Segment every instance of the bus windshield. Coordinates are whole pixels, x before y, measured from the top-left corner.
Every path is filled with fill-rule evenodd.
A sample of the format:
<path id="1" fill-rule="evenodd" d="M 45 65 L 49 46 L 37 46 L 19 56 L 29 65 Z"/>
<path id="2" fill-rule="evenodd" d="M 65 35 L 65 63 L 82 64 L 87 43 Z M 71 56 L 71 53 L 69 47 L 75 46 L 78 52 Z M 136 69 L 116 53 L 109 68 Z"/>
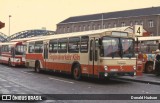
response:
<path id="1" fill-rule="evenodd" d="M 126 38 L 128 39 L 124 38 L 119 39 L 121 40 L 122 46 L 122 55 L 123 53 L 122 57 L 129 57 L 129 58 L 134 56 L 134 50 L 133 39 L 130 39 Z"/>
<path id="2" fill-rule="evenodd" d="M 101 50 L 100 54 L 101 53 L 100 55 L 103 57 L 130 57 L 128 58 L 133 57 L 133 52 L 134 54 L 133 49 L 134 51 L 133 44 L 133 39 L 120 38 L 110 37 L 103 37 L 102 42 L 102 46 L 100 52 Z"/>
<path id="3" fill-rule="evenodd" d="M 24 55 L 25 54 L 26 46 L 24 45 L 17 45 L 15 49 L 15 55 Z"/>

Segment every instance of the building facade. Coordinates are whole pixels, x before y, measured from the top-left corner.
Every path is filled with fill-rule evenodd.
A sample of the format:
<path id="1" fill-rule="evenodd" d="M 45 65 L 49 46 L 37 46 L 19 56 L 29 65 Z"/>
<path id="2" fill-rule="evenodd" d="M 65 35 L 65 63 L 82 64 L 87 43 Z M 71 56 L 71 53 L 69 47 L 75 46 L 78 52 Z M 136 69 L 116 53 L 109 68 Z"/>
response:
<path id="1" fill-rule="evenodd" d="M 61 22 L 57 24 L 57 28 L 56 33 L 60 34 L 74 32 L 78 32 L 92 30 L 102 29 L 118 27 L 130 26 L 137 25 L 143 25 L 143 28 L 148 31 L 151 35 L 156 36 L 160 35 L 160 7 L 150 7 L 152 8 L 147 8 L 130 10 L 113 12 L 97 14 L 87 15 L 80 16 L 70 17 Z"/>

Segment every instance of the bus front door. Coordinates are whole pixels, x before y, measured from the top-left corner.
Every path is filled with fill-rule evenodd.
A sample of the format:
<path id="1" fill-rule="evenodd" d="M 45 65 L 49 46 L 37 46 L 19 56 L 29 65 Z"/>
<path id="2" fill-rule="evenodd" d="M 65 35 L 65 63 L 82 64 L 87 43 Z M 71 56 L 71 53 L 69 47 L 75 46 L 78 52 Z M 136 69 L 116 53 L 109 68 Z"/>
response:
<path id="1" fill-rule="evenodd" d="M 98 64 L 98 56 L 99 52 L 98 43 L 98 39 L 94 37 L 95 38 L 91 38 L 90 40 L 90 44 L 89 57 L 89 68 L 90 66 L 89 70 L 89 74 L 93 75 L 91 76 L 93 77 L 98 76 L 98 67 L 99 69 Z"/>
<path id="2" fill-rule="evenodd" d="M 48 47 L 47 49 L 48 45 L 46 42 L 44 45 L 44 53 L 43 51 L 44 55 L 43 53 L 44 59 L 44 68 L 47 69 L 47 65 L 48 53 Z"/>

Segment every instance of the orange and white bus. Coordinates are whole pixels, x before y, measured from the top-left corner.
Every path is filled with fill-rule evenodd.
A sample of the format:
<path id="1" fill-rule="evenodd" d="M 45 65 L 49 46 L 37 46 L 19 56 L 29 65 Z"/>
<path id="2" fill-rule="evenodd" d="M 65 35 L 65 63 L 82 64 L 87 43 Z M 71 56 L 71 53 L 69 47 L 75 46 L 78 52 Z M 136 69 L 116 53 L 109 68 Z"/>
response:
<path id="1" fill-rule="evenodd" d="M 25 57 L 24 57 L 26 50 L 26 45 L 22 45 L 24 44 L 21 42 L 3 42 L 5 43 L 0 43 L 0 63 L 4 63 L 9 65 L 10 66 L 25 66 Z"/>
<path id="2" fill-rule="evenodd" d="M 138 37 L 134 40 L 136 40 L 135 48 L 135 51 L 138 57 L 138 61 L 141 61 L 143 70 L 145 71 L 143 72 L 149 73 L 153 73 L 153 69 L 155 54 L 154 52 L 158 49 L 160 49 L 160 36 L 152 36 L 148 37 Z"/>
<path id="3" fill-rule="evenodd" d="M 52 70 L 58 72 L 63 72 L 68 73 L 73 75 L 74 79 L 78 80 L 82 77 L 80 76 L 96 77 L 100 78 L 104 77 L 119 76 L 132 76 L 136 75 L 136 58 L 134 52 L 134 39 L 133 34 L 131 34 L 127 32 L 113 31 L 112 29 L 105 29 L 101 30 L 88 31 L 80 32 L 63 34 L 59 34 L 50 36 L 47 38 L 35 40 L 27 41 L 26 64 L 27 67 L 30 67 L 35 68 L 35 71 L 38 72 L 41 70 Z"/>

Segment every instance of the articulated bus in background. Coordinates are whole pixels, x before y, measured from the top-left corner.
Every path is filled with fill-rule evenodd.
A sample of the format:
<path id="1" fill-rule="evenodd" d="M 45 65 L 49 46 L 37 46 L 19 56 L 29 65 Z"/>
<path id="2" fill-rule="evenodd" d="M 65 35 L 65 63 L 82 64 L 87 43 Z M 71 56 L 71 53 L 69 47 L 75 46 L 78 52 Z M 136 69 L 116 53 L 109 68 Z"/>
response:
<path id="1" fill-rule="evenodd" d="M 99 78 L 115 76 L 132 76 L 136 75 L 136 58 L 134 52 L 134 39 L 133 34 L 132 34 L 125 32 L 116 31 L 112 31 L 112 29 L 105 29 L 101 30 L 89 31 L 73 33 L 61 34 L 54 35 L 47 38 L 36 40 L 27 41 L 26 64 L 27 67 L 31 67 L 35 68 L 35 71 L 38 72 L 41 70 L 52 70 L 58 72 L 68 73 L 73 75 L 74 79 L 78 80 L 82 76 L 95 77 Z"/>
<path id="2" fill-rule="evenodd" d="M 154 36 L 150 37 L 138 37 L 134 40 L 136 40 L 135 46 L 135 50 L 138 57 L 138 61 L 141 61 L 142 65 L 142 67 L 144 70 L 144 72 L 149 73 L 153 73 L 153 66 L 154 62 L 155 54 L 154 52 L 158 49 L 160 49 L 160 36 Z"/>
<path id="3" fill-rule="evenodd" d="M 25 66 L 25 57 L 24 57 L 26 50 L 26 45 L 22 45 L 24 44 L 21 42 L 6 42 L 4 43 L 0 43 L 0 63 L 8 64 L 10 66 Z"/>
<path id="4" fill-rule="evenodd" d="M 23 54 L 21 55 L 23 59 L 21 60 L 24 60 L 20 62 L 24 62 L 18 65 L 22 65 L 25 66 L 25 61 L 26 47 L 26 42 L 30 40 L 33 40 L 40 39 L 48 37 L 49 36 L 37 36 L 35 37 L 30 37 L 26 38 L 14 39 L 9 42 L 12 42 L 8 45 L 15 43 L 21 43 L 21 44 L 24 48 L 23 49 L 21 48 L 21 51 L 23 51 Z M 18 45 L 14 45 L 16 46 L 14 47 L 12 48 L 16 48 L 19 50 L 18 48 L 20 48 L 19 46 L 17 47 L 16 47 Z M 6 63 L 8 63 L 9 62 L 8 58 L 7 58 Z M 12 64 L 13 67 L 14 65 L 14 63 L 10 63 Z M 18 54 L 14 54 L 17 55 L 18 57 Z M 18 64 L 17 62 L 16 64 Z M 15 50 L 16 50 L 17 49 L 15 49 Z M 20 55 L 19 56 L 20 58 Z M 8 60 L 8 62 L 7 61 Z"/>

